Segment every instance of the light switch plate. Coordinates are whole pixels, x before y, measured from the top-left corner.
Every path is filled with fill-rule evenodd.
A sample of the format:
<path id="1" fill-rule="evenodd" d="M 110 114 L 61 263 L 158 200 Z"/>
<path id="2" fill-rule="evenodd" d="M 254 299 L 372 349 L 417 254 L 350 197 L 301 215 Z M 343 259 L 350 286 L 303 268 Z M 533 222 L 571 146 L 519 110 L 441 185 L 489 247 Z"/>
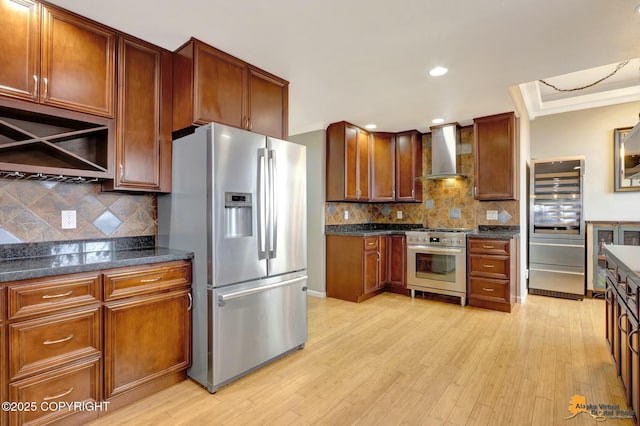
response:
<path id="1" fill-rule="evenodd" d="M 498 211 L 496 210 L 487 210 L 486 213 L 486 219 L 489 220 L 498 220 Z"/>

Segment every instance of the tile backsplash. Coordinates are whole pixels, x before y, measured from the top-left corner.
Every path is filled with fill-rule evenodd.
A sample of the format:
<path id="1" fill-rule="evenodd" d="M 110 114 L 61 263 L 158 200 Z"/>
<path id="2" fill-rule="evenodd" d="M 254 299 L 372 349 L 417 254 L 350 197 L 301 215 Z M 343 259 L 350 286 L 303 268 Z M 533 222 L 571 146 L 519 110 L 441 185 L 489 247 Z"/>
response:
<path id="1" fill-rule="evenodd" d="M 459 171 L 467 177 L 463 179 L 429 180 L 423 182 L 423 203 L 384 203 L 325 203 L 325 221 L 327 225 L 367 223 L 421 223 L 424 227 L 437 228 L 476 228 L 481 225 L 496 225 L 519 226 L 519 201 L 478 201 L 473 198 L 474 176 L 474 146 L 473 125 L 460 128 Z M 431 173 L 431 134 L 426 134 L 423 138 L 423 174 Z M 497 219 L 487 219 L 488 210 L 497 210 Z M 397 210 L 403 210 L 403 219 L 399 220 L 396 215 Z M 349 210 L 349 219 L 344 219 L 344 210 Z"/>
<path id="2" fill-rule="evenodd" d="M 100 184 L 78 184 L 0 179 L 0 244 L 104 238 L 140 236 L 155 236 L 157 232 L 157 207 L 156 196 L 152 194 L 137 195 L 108 192 L 100 192 Z M 76 229 L 61 229 L 61 210 L 76 210 Z"/>

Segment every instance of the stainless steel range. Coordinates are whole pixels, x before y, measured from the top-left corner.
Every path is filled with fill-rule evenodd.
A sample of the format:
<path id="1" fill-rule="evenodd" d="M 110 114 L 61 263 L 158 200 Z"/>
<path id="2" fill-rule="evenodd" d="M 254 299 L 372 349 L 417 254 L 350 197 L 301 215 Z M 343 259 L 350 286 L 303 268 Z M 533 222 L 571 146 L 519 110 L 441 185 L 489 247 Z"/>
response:
<path id="1" fill-rule="evenodd" d="M 411 291 L 411 297 L 415 297 L 415 290 L 459 297 L 463 307 L 466 303 L 466 234 L 474 230 L 464 228 L 444 229 L 436 229 L 420 228 L 406 232 L 407 242 L 407 286 Z"/>

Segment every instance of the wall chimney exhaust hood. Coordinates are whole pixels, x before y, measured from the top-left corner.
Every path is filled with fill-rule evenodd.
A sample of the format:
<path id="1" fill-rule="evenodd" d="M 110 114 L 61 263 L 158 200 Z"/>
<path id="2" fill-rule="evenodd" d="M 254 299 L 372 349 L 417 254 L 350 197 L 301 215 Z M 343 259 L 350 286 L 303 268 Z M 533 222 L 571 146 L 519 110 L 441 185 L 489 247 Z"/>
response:
<path id="1" fill-rule="evenodd" d="M 456 153 L 458 143 L 458 123 L 455 122 L 431 127 L 432 160 L 431 173 L 418 179 L 427 180 L 445 179 L 456 178 L 466 178 L 466 175 L 459 173 L 458 157 Z"/>

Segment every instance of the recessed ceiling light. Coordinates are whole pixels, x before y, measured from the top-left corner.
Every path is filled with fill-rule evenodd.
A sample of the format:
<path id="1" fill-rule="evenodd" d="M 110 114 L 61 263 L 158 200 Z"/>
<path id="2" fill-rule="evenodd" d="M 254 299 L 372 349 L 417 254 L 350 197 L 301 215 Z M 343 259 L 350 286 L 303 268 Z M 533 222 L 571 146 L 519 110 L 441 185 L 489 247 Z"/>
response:
<path id="1" fill-rule="evenodd" d="M 442 118 L 436 118 L 432 120 L 432 124 L 440 124 L 444 122 L 445 120 Z"/>
<path id="2" fill-rule="evenodd" d="M 437 66 L 435 67 L 429 71 L 429 74 L 432 76 L 440 76 L 445 75 L 448 71 L 448 69 L 444 67 L 440 66 Z"/>
<path id="3" fill-rule="evenodd" d="M 369 124 L 365 125 L 365 128 L 369 130 L 372 130 L 376 128 L 377 126 L 374 124 Z"/>

